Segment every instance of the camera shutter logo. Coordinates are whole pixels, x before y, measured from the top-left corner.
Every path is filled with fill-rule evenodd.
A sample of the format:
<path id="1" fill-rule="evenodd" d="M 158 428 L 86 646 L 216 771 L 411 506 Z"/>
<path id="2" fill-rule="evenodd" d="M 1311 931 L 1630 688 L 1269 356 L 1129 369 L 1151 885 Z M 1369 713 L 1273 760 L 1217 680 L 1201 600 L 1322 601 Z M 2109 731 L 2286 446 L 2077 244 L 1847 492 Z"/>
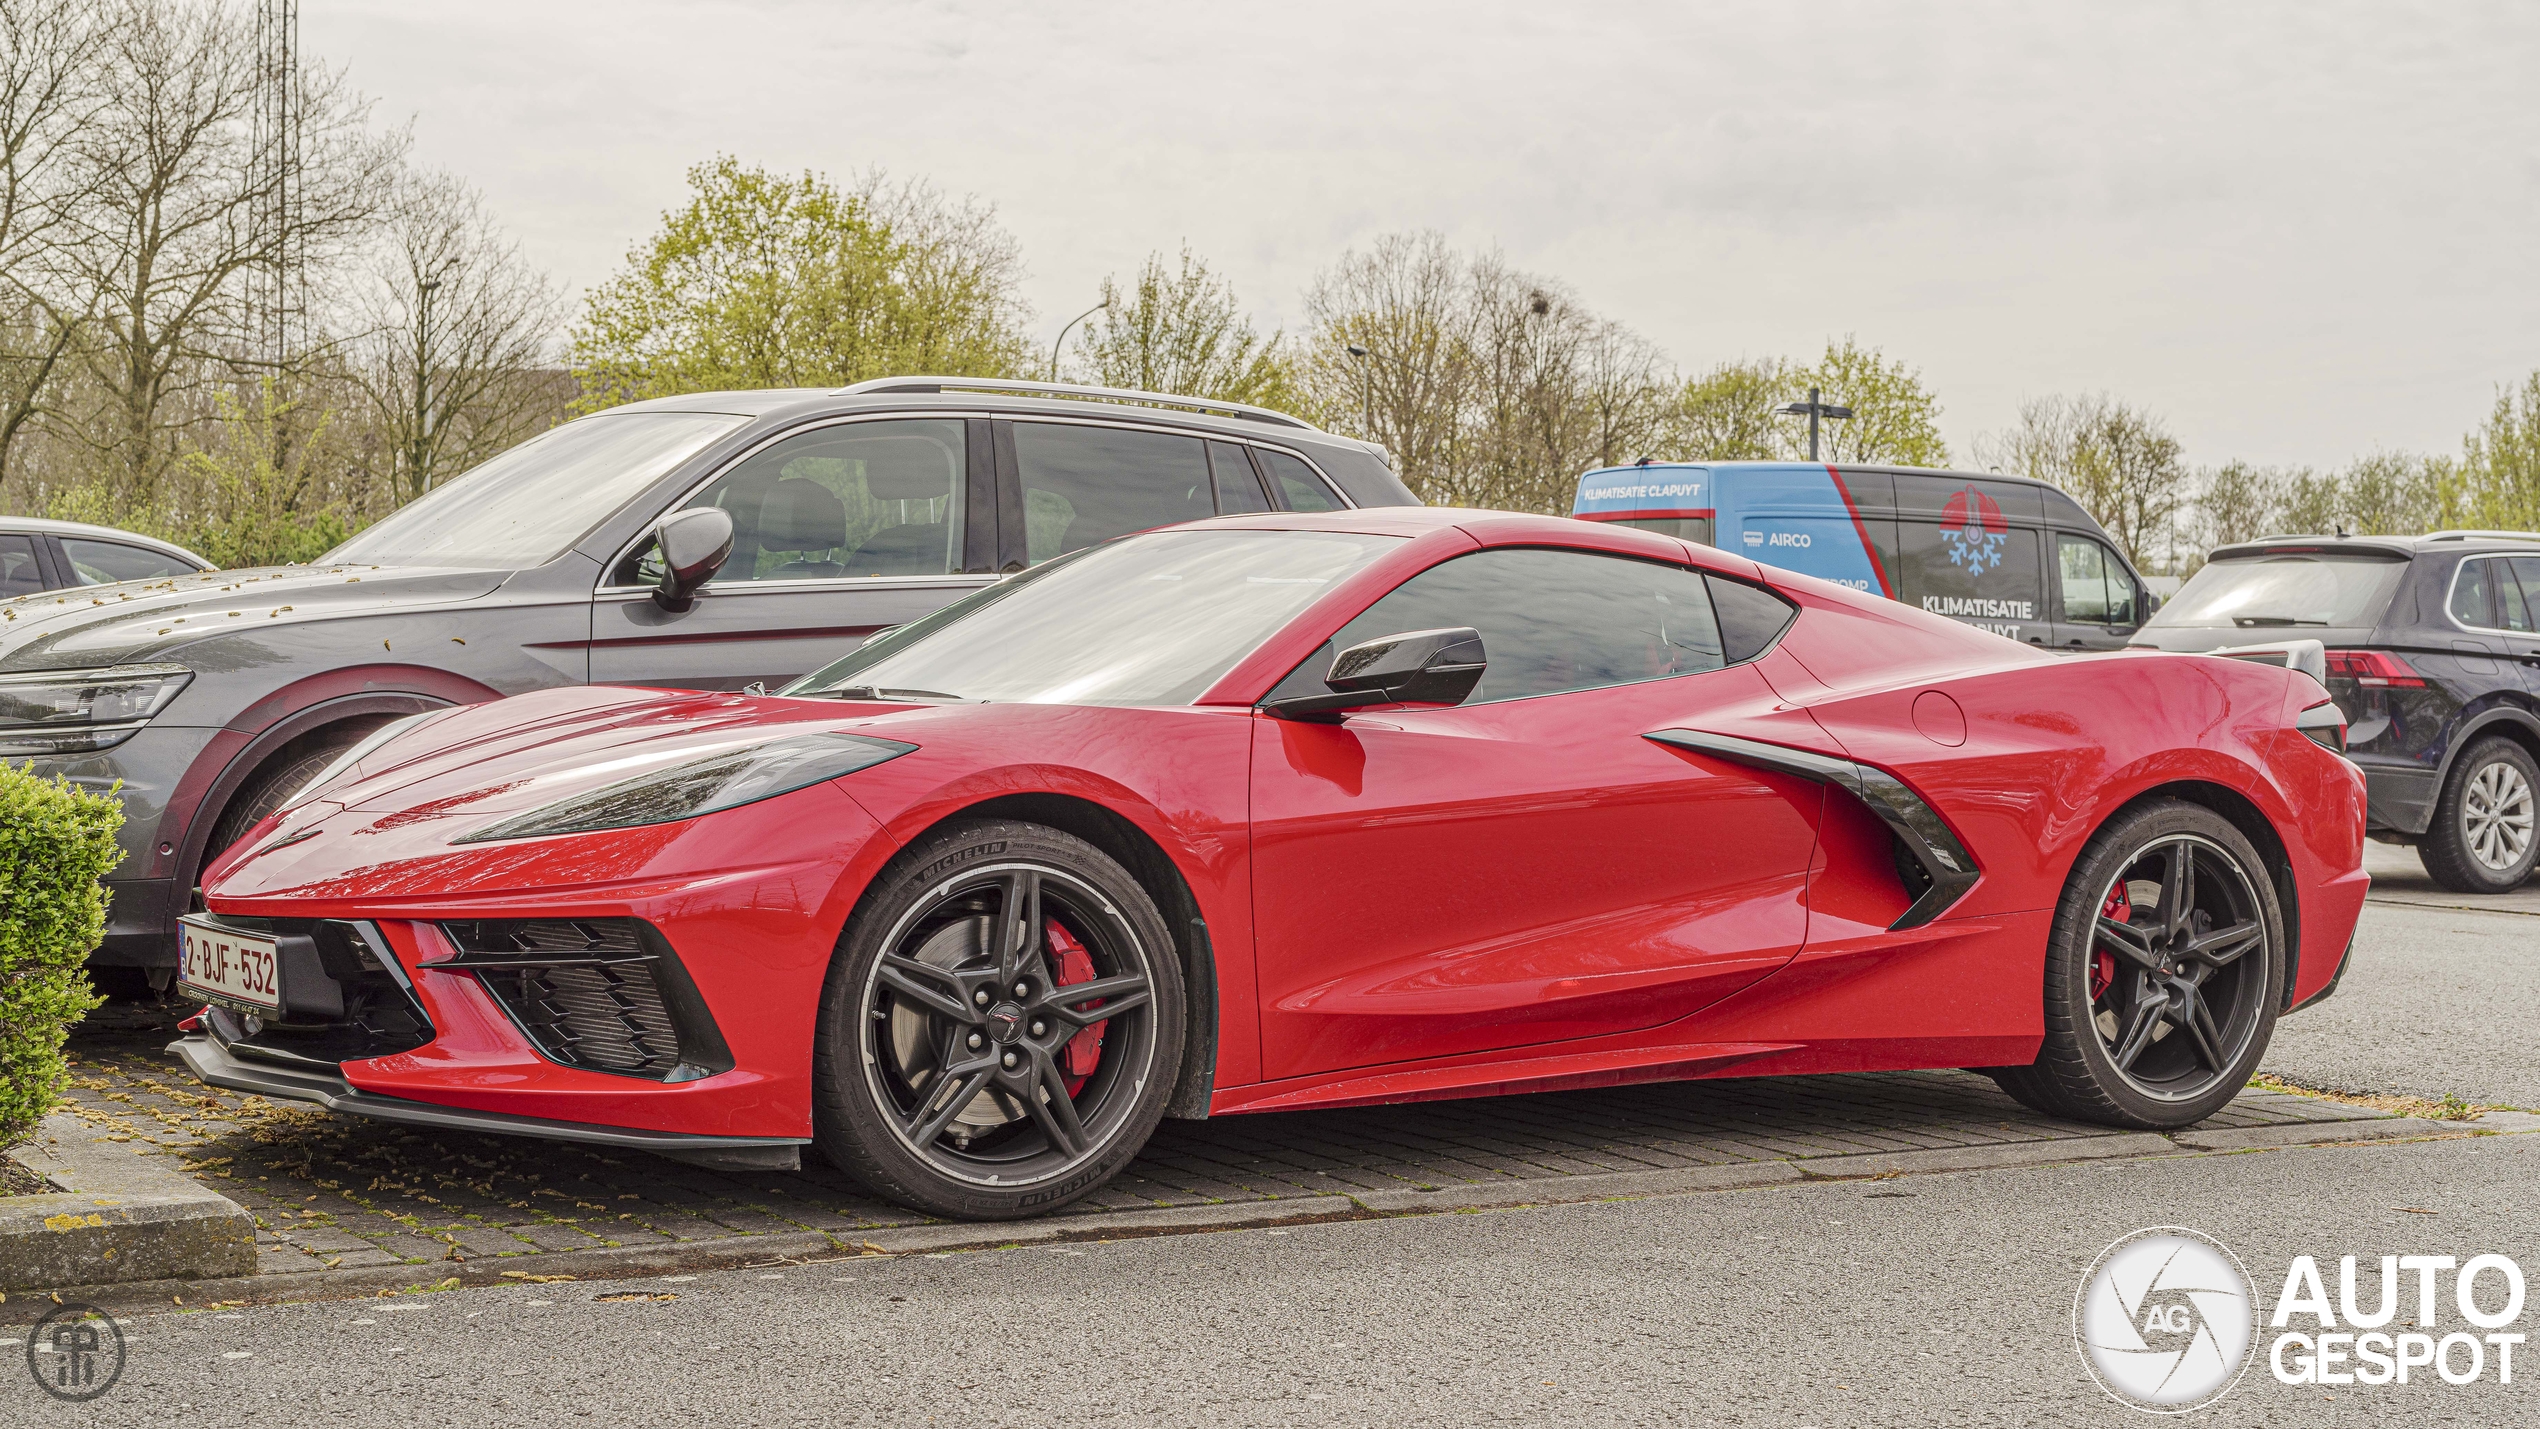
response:
<path id="1" fill-rule="evenodd" d="M 105 1394 L 119 1379 L 125 1364 L 125 1346 L 119 1327 L 108 1313 L 86 1304 L 64 1303 L 49 1311 L 30 1331 L 25 1342 L 27 1369 L 39 1387 L 58 1400 L 90 1401 Z"/>
<path id="2" fill-rule="evenodd" d="M 2076 1346 L 2091 1375 L 2114 1397 L 2134 1407 L 2155 1413 L 2181 1413 L 2208 1405 L 2229 1392 L 2247 1366 L 2255 1334 L 2255 1299 L 2245 1271 L 2227 1249 L 2201 1232 L 2179 1227 L 2153 1227 L 2134 1232 L 2105 1249 L 2084 1278 L 2073 1310 Z"/>

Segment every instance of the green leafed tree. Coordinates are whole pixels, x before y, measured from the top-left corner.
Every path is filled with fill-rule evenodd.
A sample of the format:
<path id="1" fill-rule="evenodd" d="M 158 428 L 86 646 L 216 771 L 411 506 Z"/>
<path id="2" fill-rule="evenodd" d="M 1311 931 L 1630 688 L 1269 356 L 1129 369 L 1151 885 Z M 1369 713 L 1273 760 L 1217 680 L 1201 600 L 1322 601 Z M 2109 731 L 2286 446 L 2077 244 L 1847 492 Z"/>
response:
<path id="1" fill-rule="evenodd" d="M 2500 389 L 2488 420 L 2465 438 L 2463 459 L 2456 480 L 2462 514 L 2470 525 L 2482 528 L 2540 530 L 2540 371 L 2534 371 L 2518 386 Z"/>
<path id="2" fill-rule="evenodd" d="M 1778 358 L 1725 363 L 1686 381 L 1676 395 L 1667 420 L 1669 445 L 1683 459 L 1698 461 L 1775 460 L 1789 454 L 1790 419 L 1776 415 L 1776 409 L 1789 399 L 1788 366 Z"/>
<path id="3" fill-rule="evenodd" d="M 1130 290 L 1107 277 L 1102 284 L 1103 308 L 1086 322 L 1076 344 L 1075 359 L 1080 374 L 1101 385 L 1213 398 L 1290 410 L 1302 402 L 1282 334 L 1260 335 L 1246 315 L 1230 282 L 1213 272 L 1185 244 L 1176 267 L 1169 267 L 1162 252 L 1149 255 Z"/>
<path id="4" fill-rule="evenodd" d="M 665 214 L 659 231 L 630 252 L 624 270 L 592 292 L 570 340 L 586 410 L 651 397 L 714 389 L 839 385 L 892 374 L 1019 375 L 1028 361 L 1016 249 L 983 206 L 947 203 L 923 185 L 891 185 L 875 174 L 847 192 L 815 172 L 789 177 L 725 156 L 689 170 L 689 202 Z"/>
<path id="5" fill-rule="evenodd" d="M 1824 423 L 1820 451 L 1826 461 L 1930 467 L 1947 467 L 1950 454 L 1936 424 L 1942 408 L 1914 368 L 1850 337 L 1829 344 L 1818 364 L 1787 370 L 1787 390 L 1803 397 L 1808 389 L 1818 389 L 1824 402 L 1852 409 L 1852 419 Z M 1794 455 L 1805 456 L 1805 419 L 1785 419 L 1785 440 Z"/>

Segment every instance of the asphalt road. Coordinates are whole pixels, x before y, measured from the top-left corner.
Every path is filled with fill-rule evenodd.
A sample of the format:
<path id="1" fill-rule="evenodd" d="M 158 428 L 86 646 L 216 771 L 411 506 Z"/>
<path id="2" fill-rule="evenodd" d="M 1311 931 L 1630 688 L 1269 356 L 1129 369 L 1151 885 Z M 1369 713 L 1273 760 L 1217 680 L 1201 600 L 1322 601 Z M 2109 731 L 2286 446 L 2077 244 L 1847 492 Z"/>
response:
<path id="1" fill-rule="evenodd" d="M 2281 1021 L 2262 1068 L 2306 1085 L 2356 1092 L 2398 1093 L 2436 1098 L 2453 1092 L 2470 1101 L 2540 1109 L 2540 961 L 2540 916 L 2370 902 L 2346 977 L 2330 1000 Z"/>
<path id="2" fill-rule="evenodd" d="M 2144 1224 L 2193 1225 L 2234 1249 L 2269 1304 L 2295 1256 L 2381 1253 L 2506 1254 L 2540 1267 L 2528 1206 L 2540 1173 L 2540 1136 L 2512 1136 L 1823 1184 L 1665 1199 L 718 1273 L 689 1279 L 546 1285 L 132 1320 L 127 1379 L 105 1399 L 76 1410 L 51 1406 L 21 1377 L 0 1387 L 0 1415 L 15 1423 L 469 1426 L 509 1422 L 1032 1425 L 2003 1424 L 2143 1425 L 2085 1379 L 2069 1331 L 2079 1275 L 2108 1243 Z M 2540 1413 L 2540 1360 L 2516 1382 L 2325 1390 L 2278 1385 L 2260 1364 L 2198 1422 L 2217 1424 L 2533 1423 Z"/>

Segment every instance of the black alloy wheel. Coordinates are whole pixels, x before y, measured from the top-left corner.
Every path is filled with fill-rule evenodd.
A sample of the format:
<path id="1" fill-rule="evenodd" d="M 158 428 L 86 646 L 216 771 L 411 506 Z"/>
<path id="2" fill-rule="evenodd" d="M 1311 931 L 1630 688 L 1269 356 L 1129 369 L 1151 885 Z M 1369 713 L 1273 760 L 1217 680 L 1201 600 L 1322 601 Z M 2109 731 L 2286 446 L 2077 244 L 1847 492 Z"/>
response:
<path id="1" fill-rule="evenodd" d="M 2272 1033 L 2285 967 L 2283 920 L 2264 862 L 2232 823 L 2203 806 L 2164 801 L 2125 814 L 2091 841 L 2069 882 L 2051 934 L 2046 977 L 2046 1033 L 2038 1059 L 2029 1067 L 1988 1069 L 1997 1082 L 2025 1104 L 2054 1115 L 2131 1127 L 2171 1129 L 2200 1121 L 2226 1105 L 2246 1085 Z"/>
<path id="2" fill-rule="evenodd" d="M 2540 812 L 2540 767 L 2522 746 L 2507 738 L 2492 736 L 2479 740 L 2460 755 L 2438 799 L 2428 827 L 2418 843 L 2419 858 L 2431 878 L 2450 892 L 2496 895 L 2515 890 L 2529 878 L 2540 855 L 2540 838 L 2535 838 L 2535 814 Z"/>
<path id="3" fill-rule="evenodd" d="M 1006 823 L 972 825 L 922 842 L 895 862 L 851 920 L 824 994 L 816 1070 L 815 1141 L 831 1160 L 885 1197 L 934 1214 L 993 1219 L 1040 1213 L 1094 1190 L 1134 1158 L 1160 1118 L 1182 1055 L 1182 989 L 1173 944 L 1152 899 L 1118 863 L 1082 840 L 1044 826 Z"/>

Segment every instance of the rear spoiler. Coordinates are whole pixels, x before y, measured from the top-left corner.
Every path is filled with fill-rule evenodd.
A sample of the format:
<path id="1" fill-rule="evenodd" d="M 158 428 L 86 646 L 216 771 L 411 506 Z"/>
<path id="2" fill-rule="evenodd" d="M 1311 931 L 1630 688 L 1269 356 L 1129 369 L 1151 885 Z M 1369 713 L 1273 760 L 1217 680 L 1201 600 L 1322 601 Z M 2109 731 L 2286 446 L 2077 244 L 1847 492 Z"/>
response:
<path id="1" fill-rule="evenodd" d="M 2277 643 L 2221 647 L 2197 653 L 2270 665 L 2278 665 L 2305 673 L 2325 688 L 2328 677 L 2324 643 L 2317 639 L 2297 639 Z"/>

